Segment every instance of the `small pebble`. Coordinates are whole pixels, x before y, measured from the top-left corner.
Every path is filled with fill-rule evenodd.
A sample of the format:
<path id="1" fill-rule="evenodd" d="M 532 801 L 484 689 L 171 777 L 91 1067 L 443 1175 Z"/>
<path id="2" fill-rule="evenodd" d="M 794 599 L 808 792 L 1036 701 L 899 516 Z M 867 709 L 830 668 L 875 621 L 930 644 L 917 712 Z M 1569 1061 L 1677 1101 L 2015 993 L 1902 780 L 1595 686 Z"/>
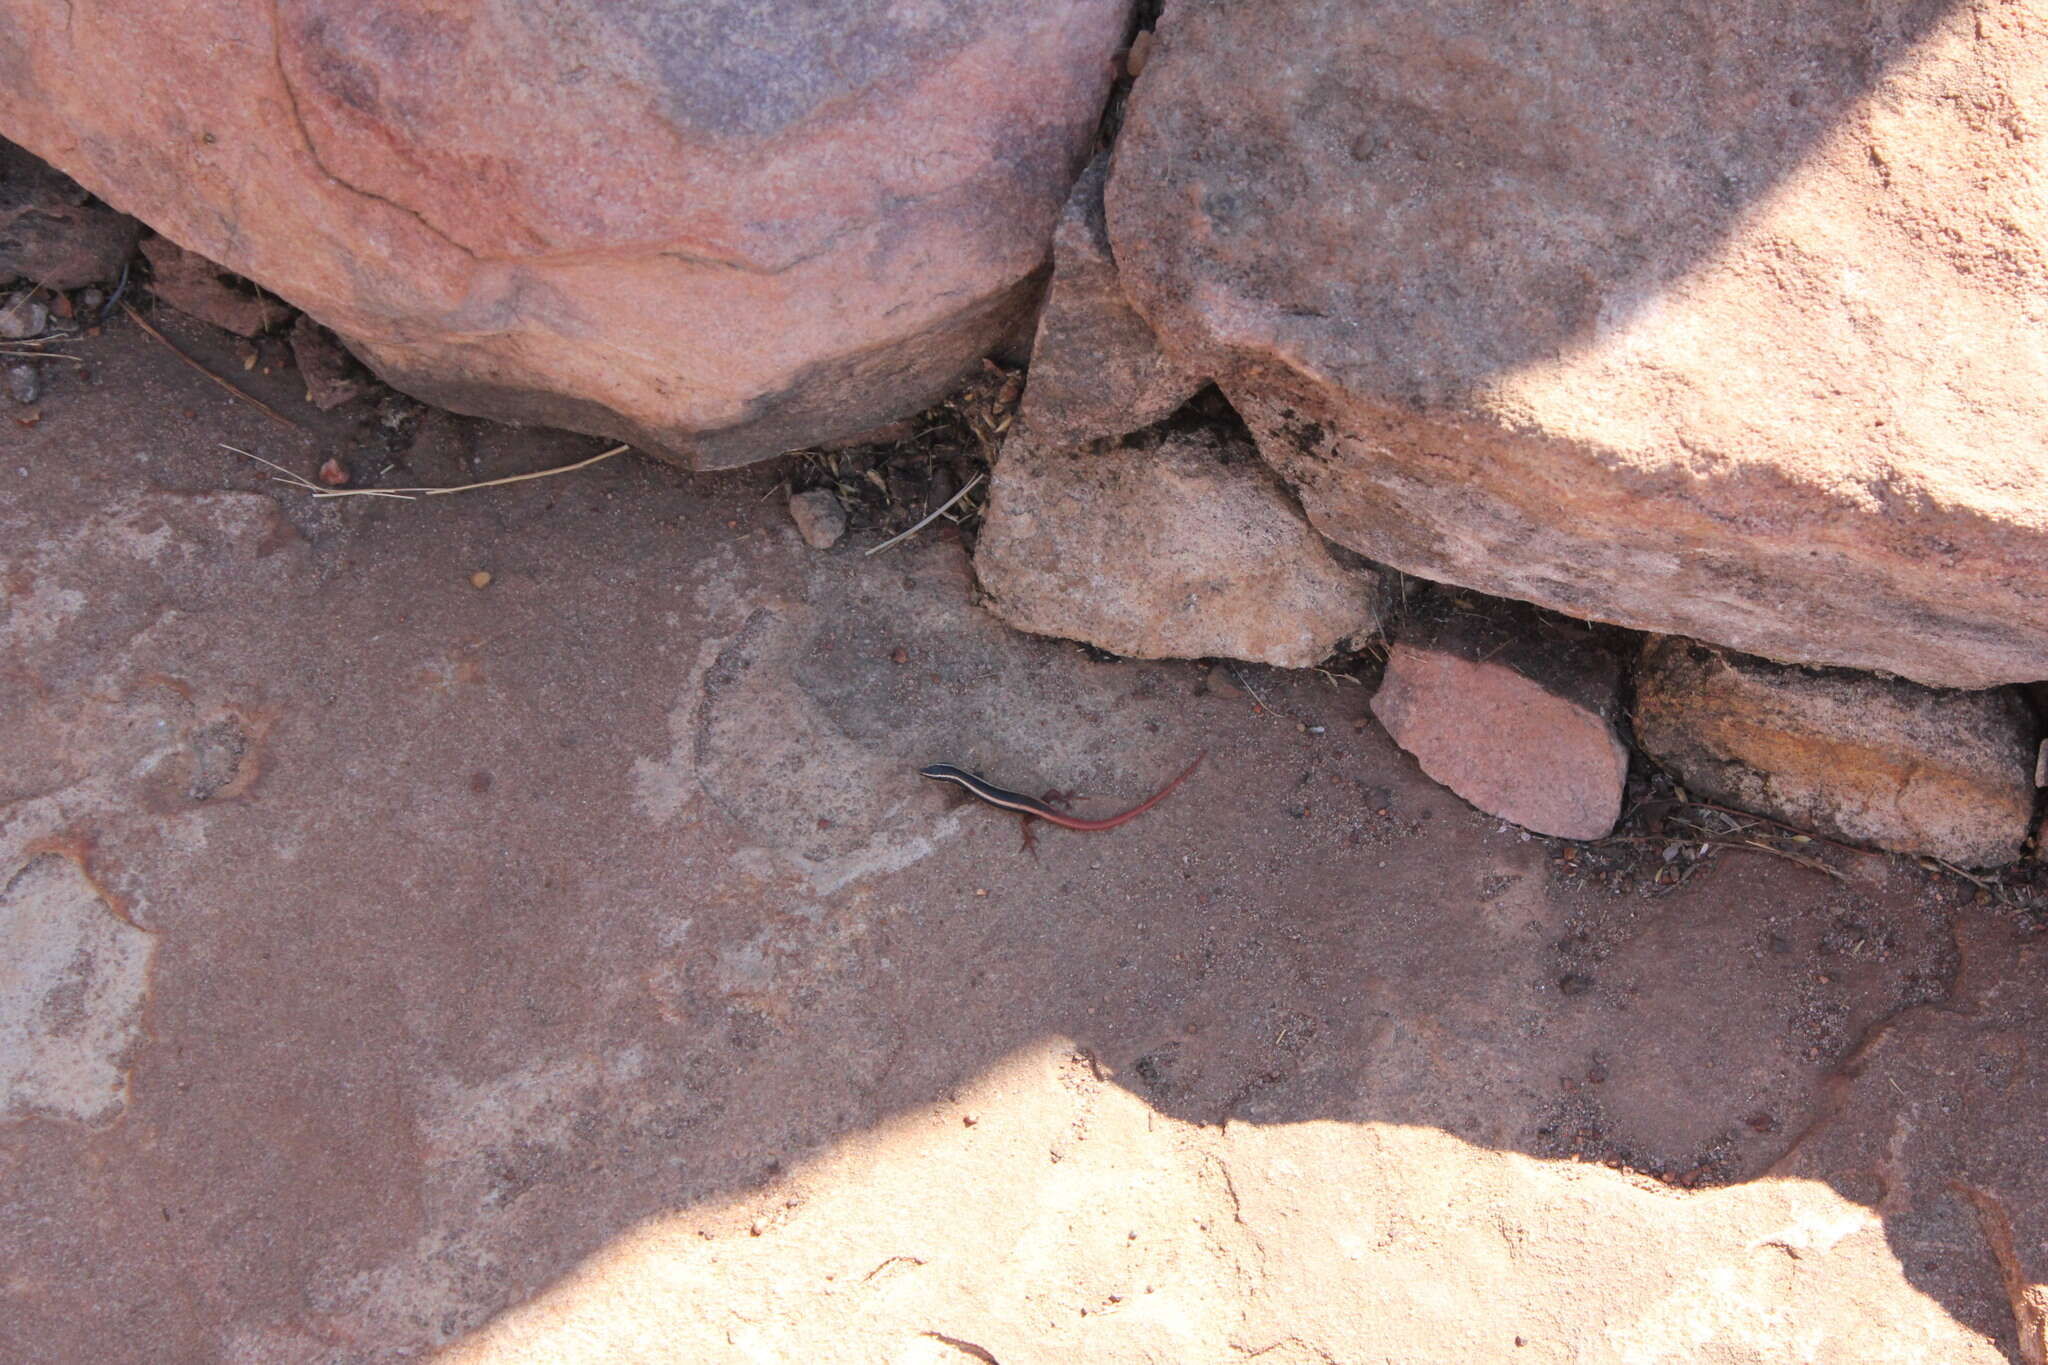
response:
<path id="1" fill-rule="evenodd" d="M 830 549 L 843 537 L 847 528 L 847 513 L 837 496 L 827 490 L 813 490 L 791 495 L 788 506 L 791 517 L 806 543 L 816 549 Z"/>
<path id="2" fill-rule="evenodd" d="M 22 292 L 0 299 L 0 340 L 24 340 L 38 336 L 47 328 L 49 309 L 29 292 Z"/>
<path id="3" fill-rule="evenodd" d="M 1228 697 L 1243 695 L 1243 688 L 1236 682 L 1229 669 L 1220 665 L 1212 665 L 1205 674 L 1205 684 L 1211 694 Z"/>
<path id="4" fill-rule="evenodd" d="M 22 363 L 9 366 L 5 372 L 5 385 L 8 393 L 18 404 L 27 405 L 35 403 L 41 395 L 40 375 L 37 367 L 32 363 Z"/>
<path id="5" fill-rule="evenodd" d="M 493 574 L 480 570 L 472 573 L 469 580 L 473 588 L 480 590 L 486 588 L 493 580 Z"/>

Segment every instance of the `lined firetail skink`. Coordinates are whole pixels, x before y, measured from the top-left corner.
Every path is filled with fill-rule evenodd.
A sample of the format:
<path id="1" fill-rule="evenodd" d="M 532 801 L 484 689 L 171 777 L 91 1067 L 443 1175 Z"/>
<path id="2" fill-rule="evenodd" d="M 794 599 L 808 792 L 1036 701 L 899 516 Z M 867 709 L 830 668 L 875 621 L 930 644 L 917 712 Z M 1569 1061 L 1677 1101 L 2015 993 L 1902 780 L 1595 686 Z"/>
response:
<path id="1" fill-rule="evenodd" d="M 968 771 L 949 763 L 934 764 L 920 769 L 920 776 L 957 784 L 982 801 L 1027 817 L 1035 817 L 1068 829 L 1083 831 L 1102 831 L 1120 826 L 1157 805 L 1194 772 L 1207 754 L 1203 751 L 1183 770 L 1156 793 L 1138 805 L 1117 815 L 1100 819 L 1082 819 L 1060 812 L 1042 800 L 996 786 Z"/>

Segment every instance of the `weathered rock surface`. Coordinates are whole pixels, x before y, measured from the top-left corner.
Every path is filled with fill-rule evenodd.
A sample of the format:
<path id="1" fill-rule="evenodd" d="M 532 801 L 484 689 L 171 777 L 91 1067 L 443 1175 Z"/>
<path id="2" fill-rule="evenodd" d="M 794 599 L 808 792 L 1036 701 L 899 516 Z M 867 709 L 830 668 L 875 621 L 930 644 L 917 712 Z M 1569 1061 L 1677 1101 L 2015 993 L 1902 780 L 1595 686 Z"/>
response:
<path id="1" fill-rule="evenodd" d="M 1110 247 L 1102 207 L 1108 160 L 1107 152 L 1091 164 L 1073 190 L 1054 238 L 1054 268 L 1032 351 L 1032 362 L 1018 418 L 1038 442 L 1060 448 L 1130 432 L 1169 416 L 1200 388 L 1204 381 L 1167 358 L 1148 325 L 1123 295 Z"/>
<path id="2" fill-rule="evenodd" d="M 115 277 L 135 248 L 140 226 L 131 218 L 95 203 L 77 184 L 15 144 L 0 139 L 0 286 L 20 276 L 52 290 L 69 290 Z"/>
<path id="3" fill-rule="evenodd" d="M 1398 569 L 1633 627 L 1690 634 L 1774 658 L 1885 670 L 1935 685 L 1974 686 L 2048 677 L 2048 320 L 2046 141 L 2019 133 L 2048 117 L 2048 43 L 2028 6 L 1649 3 L 1620 12 L 1563 1 L 1450 7 L 1316 0 L 1237 5 L 1210 2 L 1170 6 L 1132 97 L 1106 194 L 1109 238 L 1126 293 L 1171 355 L 1221 384 L 1326 536 Z"/>
<path id="4" fill-rule="evenodd" d="M 1646 1365 L 1932 1365 L 2002 1365 L 2017 1348 L 1999 1256 L 1956 1181 L 2006 1204 L 2023 1274 L 2040 1283 L 2047 974 L 2028 914 L 1897 859 L 1834 854 L 1846 886 L 1775 858 L 1725 857 L 1657 895 L 1583 876 L 1422 777 L 1343 690 L 1305 673 L 1248 674 L 1281 723 L 1177 663 L 1102 662 L 974 611 L 960 549 L 929 533 L 876 560 L 804 549 L 765 469 L 684 482 L 630 460 L 426 504 L 306 500 L 214 448 L 225 440 L 309 474 L 358 419 L 297 408 L 290 373 L 237 375 L 309 428 L 281 429 L 130 328 L 75 343 L 102 383 L 57 386 L 0 478 L 0 843 L 0 867 L 73 830 L 37 899 L 60 915 L 113 922 L 67 865 L 111 896 L 156 946 L 131 1043 L 119 1123 L 0 1122 L 1 1358 L 103 1365 L 322 1365 L 429 1360 L 556 1365 L 784 1360 L 966 1364 L 963 1341 L 1002 1361 Z M 1110 834 L 1046 834 L 1020 858 L 1014 822 L 917 779 L 916 765 L 948 756 L 1024 790 L 1076 786 L 1111 810 L 1205 747 L 1212 757 L 1167 804 Z M 589 442 L 430 415 L 408 460 L 423 482 L 454 483 L 569 463 Z M 122 995 L 63 992 L 29 1024 L 49 1047 L 80 1017 L 113 1024 Z M 229 370 L 227 339 L 197 327 L 176 339 Z"/>
<path id="5" fill-rule="evenodd" d="M 1346 638 L 1378 627 L 1382 585 L 1371 568 L 1342 562 L 1305 520 L 1284 487 L 1247 444 L 1213 432 L 1173 433 L 1100 452 L 1040 446 L 1027 432 L 1002 450 L 974 563 L 994 613 L 1019 629 L 1081 640 L 1129 658 L 1226 657 L 1301 668 L 1319 662 Z"/>
<path id="6" fill-rule="evenodd" d="M 2017 858 L 2028 833 L 2036 798 L 2032 778 L 2039 728 L 2016 690 L 1942 691 L 1900 680 L 1778 665 L 1673 636 L 1648 641 L 1639 666 L 1634 721 L 1640 745 L 1695 793 L 1837 837 L 1906 853 L 1929 854 L 1965 867 L 1999 865 Z"/>
<path id="7" fill-rule="evenodd" d="M 1965 921 L 1956 926 L 1959 968 L 1946 1008 L 1908 1010 L 1859 1064 L 1827 1118 L 1802 1140 L 1776 1173 L 1796 1182 L 1822 1170 L 1856 1173 L 1836 1185 L 1854 1198 L 1881 1193 L 1886 1221 L 1895 1230 L 1946 1228 L 1953 1245 L 1980 1251 L 1996 1270 L 2005 1302 L 1971 1324 L 1990 1339 L 2009 1343 L 2007 1359 L 2028 1365 L 2048 1363 L 2048 1173 L 2003 1151 L 2006 1133 L 2037 1132 L 2048 1100 L 2048 1076 L 2037 1063 L 2043 1021 L 2048 1015 L 2048 956 L 2037 936 Z M 1923 1162 L 1938 1150 L 1948 1174 L 1929 1180 Z"/>
<path id="8" fill-rule="evenodd" d="M 308 0 L 274 7 L 196 0 L 170 9 L 132 4 L 77 14 L 61 6 L 9 5 L 0 57 L 0 129 L 179 243 L 259 283 L 335 329 L 393 384 L 457 410 L 620 437 L 702 466 L 734 465 L 871 426 L 925 406 L 1023 318 L 1060 208 L 1096 128 L 1128 0 L 1068 0 L 1000 6 L 853 0 L 803 8 L 739 0 L 680 6 L 595 3 L 453 11 L 418 0 Z M 109 100 L 106 71 L 155 73 Z"/>
<path id="9" fill-rule="evenodd" d="M 151 936 L 119 915 L 74 862 L 53 851 L 13 861 L 0 854 L 0 1125 L 27 1117 L 59 1118 L 99 1127 L 118 1117 L 127 1096 L 127 1058 L 136 1042 L 152 952 Z"/>
<path id="10" fill-rule="evenodd" d="M 1620 660 L 1582 627 L 1526 610 L 1493 614 L 1458 613 L 1394 643 L 1370 709 L 1398 745 L 1416 757 L 1424 772 L 1478 808 L 1544 835 L 1595 840 L 1611 833 L 1620 813 L 1630 754 L 1613 726 L 1619 711 Z"/>

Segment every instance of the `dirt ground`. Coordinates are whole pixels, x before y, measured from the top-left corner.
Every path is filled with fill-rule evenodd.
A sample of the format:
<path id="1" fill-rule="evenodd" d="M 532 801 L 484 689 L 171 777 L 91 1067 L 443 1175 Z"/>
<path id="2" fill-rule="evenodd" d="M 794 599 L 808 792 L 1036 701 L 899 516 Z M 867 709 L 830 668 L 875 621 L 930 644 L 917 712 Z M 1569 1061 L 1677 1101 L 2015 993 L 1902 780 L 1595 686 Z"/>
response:
<path id="1" fill-rule="evenodd" d="M 0 412 L 0 1349 L 5 1361 L 259 1363 L 712 1361 L 2039 1362 L 2048 1211 L 2039 1042 L 2048 1007 L 2038 926 L 1957 880 L 1890 858 L 1825 852 L 1839 879 L 1766 854 L 1721 849 L 1677 886 L 1482 816 L 1424 778 L 1367 717 L 1363 687 L 1313 674 L 1108 660 L 1005 629 L 976 610 L 958 536 L 937 530 L 878 557 L 804 547 L 786 517 L 778 467 L 699 477 L 635 458 L 456 498 L 313 502 L 221 443 L 312 473 L 326 457 L 404 458 L 410 477 L 445 485 L 570 462 L 598 442 L 358 404 L 323 416 L 196 324 L 166 332 L 307 428 L 272 423 L 119 322 L 51 370 L 33 426 Z M 1022 853 L 1016 822 L 915 774 L 948 759 L 1021 789 L 1078 788 L 1091 814 L 1138 799 L 1202 750 L 1206 763 L 1165 805 L 1113 833 L 1045 832 Z"/>

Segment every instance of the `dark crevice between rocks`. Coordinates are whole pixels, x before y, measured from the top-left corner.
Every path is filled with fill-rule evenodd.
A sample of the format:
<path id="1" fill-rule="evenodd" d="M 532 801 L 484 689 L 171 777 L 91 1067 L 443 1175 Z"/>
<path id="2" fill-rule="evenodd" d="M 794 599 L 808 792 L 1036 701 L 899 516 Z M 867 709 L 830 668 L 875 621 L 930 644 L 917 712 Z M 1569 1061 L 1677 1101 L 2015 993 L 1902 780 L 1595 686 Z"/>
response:
<path id="1" fill-rule="evenodd" d="M 1115 78 L 1101 118 L 1092 153 L 1112 147 L 1121 131 L 1131 90 L 1136 78 L 1142 72 L 1151 32 L 1156 28 L 1166 0 L 1136 0 L 1132 6 L 1123 44 L 1116 58 Z"/>
<path id="2" fill-rule="evenodd" d="M 786 460 L 783 488 L 790 495 L 819 491 L 831 492 L 847 515 L 847 531 L 862 538 L 889 537 L 905 532 L 943 507 L 965 488 L 970 490 L 922 534 L 955 535 L 971 553 L 989 492 L 989 479 L 1002 441 L 1011 427 L 1024 382 L 1024 372 L 989 359 L 950 396 L 921 413 L 849 440 L 793 452 Z"/>

